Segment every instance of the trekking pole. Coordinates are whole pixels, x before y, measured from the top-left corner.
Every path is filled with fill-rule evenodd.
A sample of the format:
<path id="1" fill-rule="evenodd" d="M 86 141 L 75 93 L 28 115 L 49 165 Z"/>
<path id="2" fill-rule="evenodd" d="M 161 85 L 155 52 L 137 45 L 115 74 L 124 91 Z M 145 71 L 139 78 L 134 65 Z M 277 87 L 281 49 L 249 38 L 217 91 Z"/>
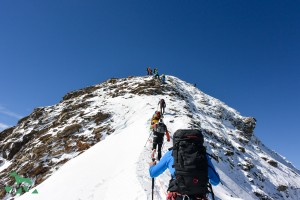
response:
<path id="1" fill-rule="evenodd" d="M 214 193 L 212 187 L 212 186 L 209 182 L 208 184 L 209 189 L 210 187 L 212 198 L 212 200 L 215 200 Z"/>
<path id="2" fill-rule="evenodd" d="M 145 148 L 153 132 L 151 132 L 147 140 L 145 145 L 144 146 Z"/>
<path id="3" fill-rule="evenodd" d="M 152 200 L 153 200 L 154 196 L 154 178 L 152 178 Z M 155 160 L 155 158 L 152 158 L 153 163 Z"/>
<path id="4" fill-rule="evenodd" d="M 224 184 L 223 183 L 220 179 L 221 184 L 227 188 L 237 197 L 239 197 L 236 193 Z"/>

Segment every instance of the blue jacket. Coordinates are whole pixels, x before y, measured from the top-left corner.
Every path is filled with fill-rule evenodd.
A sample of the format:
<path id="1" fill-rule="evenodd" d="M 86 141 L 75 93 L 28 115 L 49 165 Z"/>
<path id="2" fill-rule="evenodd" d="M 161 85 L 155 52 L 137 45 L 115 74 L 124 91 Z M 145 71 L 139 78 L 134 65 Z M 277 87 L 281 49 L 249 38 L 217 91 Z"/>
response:
<path id="1" fill-rule="evenodd" d="M 176 177 L 174 175 L 175 170 L 172 166 L 174 162 L 174 159 L 172 155 L 172 150 L 166 153 L 157 164 L 150 167 L 149 170 L 150 176 L 153 178 L 158 176 L 161 174 L 168 168 L 172 176 L 172 177 Z M 213 185 L 215 186 L 219 184 L 220 180 L 220 178 L 213 165 L 209 156 L 207 154 L 208 165 L 211 167 L 208 167 L 208 172 L 209 182 Z M 212 168 L 214 169 L 211 169 Z"/>

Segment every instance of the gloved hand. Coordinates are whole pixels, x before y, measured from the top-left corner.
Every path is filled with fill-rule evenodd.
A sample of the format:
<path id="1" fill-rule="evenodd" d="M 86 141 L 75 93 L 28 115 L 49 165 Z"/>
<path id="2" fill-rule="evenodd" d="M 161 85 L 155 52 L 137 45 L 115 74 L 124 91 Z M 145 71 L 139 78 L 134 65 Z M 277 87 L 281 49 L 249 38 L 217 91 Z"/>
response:
<path id="1" fill-rule="evenodd" d="M 156 165 L 156 161 L 153 161 L 148 164 L 151 166 Z"/>

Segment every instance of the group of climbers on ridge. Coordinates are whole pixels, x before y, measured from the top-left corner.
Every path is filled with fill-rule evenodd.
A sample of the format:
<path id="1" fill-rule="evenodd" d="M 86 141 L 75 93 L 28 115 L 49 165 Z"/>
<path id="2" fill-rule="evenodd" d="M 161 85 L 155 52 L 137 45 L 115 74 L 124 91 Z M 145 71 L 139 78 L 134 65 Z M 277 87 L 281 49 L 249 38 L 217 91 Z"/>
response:
<path id="1" fill-rule="evenodd" d="M 166 82 L 166 78 L 164 74 L 163 74 L 160 76 L 158 72 L 158 68 L 154 68 L 152 72 L 152 69 L 149 67 L 147 67 L 146 70 L 147 71 L 147 75 L 153 75 L 154 78 L 160 80 L 164 85 Z"/>
<path id="2" fill-rule="evenodd" d="M 153 138 L 153 146 L 152 151 L 156 150 L 157 147 L 158 159 L 159 161 L 161 157 L 161 148 L 163 143 L 164 137 L 165 133 L 166 134 L 168 143 L 170 140 L 170 136 L 167 127 L 164 123 L 162 118 L 165 111 L 166 104 L 164 99 L 160 99 L 160 100 L 158 103 L 158 105 L 160 109 L 160 111 L 155 111 L 155 112 L 151 119 L 151 124 L 150 129 L 152 130 Z"/>
<path id="3" fill-rule="evenodd" d="M 206 149 L 203 145 L 204 141 L 203 135 L 201 130 L 191 129 L 180 129 L 175 132 L 173 136 L 173 147 L 162 156 L 161 153 L 164 137 L 165 134 L 169 143 L 170 141 L 170 135 L 167 127 L 163 121 L 163 116 L 165 112 L 166 103 L 164 99 L 160 99 L 158 103 L 160 111 L 155 111 L 155 112 L 151 119 L 151 128 L 153 136 L 152 154 L 157 151 L 157 161 L 153 158 L 150 164 L 149 173 L 152 180 L 152 198 L 153 200 L 154 178 L 162 174 L 167 168 L 171 174 L 171 178 L 168 189 L 167 200 L 183 200 L 187 199 L 192 200 L 208 200 L 207 194 L 212 193 L 212 199 L 214 200 L 214 196 L 211 185 L 216 185 L 220 183 L 220 178 L 211 161 L 209 154 L 206 153 Z"/>

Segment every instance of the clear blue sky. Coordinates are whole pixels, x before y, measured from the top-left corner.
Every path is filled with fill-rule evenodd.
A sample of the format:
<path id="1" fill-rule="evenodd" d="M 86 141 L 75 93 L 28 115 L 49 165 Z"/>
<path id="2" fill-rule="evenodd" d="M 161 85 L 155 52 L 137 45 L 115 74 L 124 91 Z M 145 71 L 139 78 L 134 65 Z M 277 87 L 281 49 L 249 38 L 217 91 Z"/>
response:
<path id="1" fill-rule="evenodd" d="M 240 112 L 243 116 L 254 116 L 257 120 L 256 135 L 269 147 L 284 156 L 300 169 L 299 125 L 300 101 L 300 1 L 284 0 L 263 1 L 259 0 L 244 1 L 238 0 L 125 0 L 102 0 L 0 0 L 0 95 L 0 128 L 15 125 L 18 119 L 31 113 L 34 107 L 57 104 L 65 93 L 101 82 L 112 77 L 126 77 L 132 75 L 144 75 L 146 66 L 158 67 L 160 72 L 176 76 L 191 83 L 197 83 L 198 88 L 210 95 L 219 99 Z"/>

